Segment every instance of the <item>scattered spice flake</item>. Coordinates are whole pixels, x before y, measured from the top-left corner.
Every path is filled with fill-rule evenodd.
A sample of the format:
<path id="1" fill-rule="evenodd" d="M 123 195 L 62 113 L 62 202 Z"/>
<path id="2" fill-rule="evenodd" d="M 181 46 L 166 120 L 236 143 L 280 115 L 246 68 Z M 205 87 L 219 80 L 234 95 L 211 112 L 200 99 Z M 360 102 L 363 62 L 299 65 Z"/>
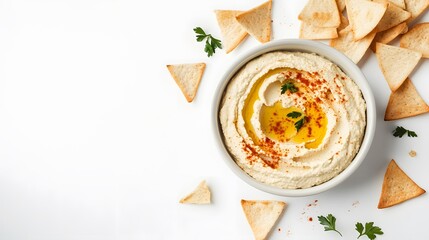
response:
<path id="1" fill-rule="evenodd" d="M 409 156 L 412 157 L 416 157 L 417 154 L 416 151 L 412 150 L 409 152 Z"/>
<path id="2" fill-rule="evenodd" d="M 361 203 L 358 201 L 356 201 L 352 203 L 352 207 L 355 208 Z M 346 210 L 349 212 L 351 212 L 351 209 Z"/>
<path id="3" fill-rule="evenodd" d="M 318 200 L 314 200 L 314 202 L 307 205 L 307 207 L 317 206 L 317 204 Z"/>
<path id="4" fill-rule="evenodd" d="M 305 205 L 305 206 L 301 214 L 302 215 L 300 219 L 306 221 L 312 222 L 313 220 L 313 218 L 309 215 L 312 215 L 312 210 L 309 208 L 318 206 L 318 200 L 316 199 L 309 203 Z"/>
<path id="5" fill-rule="evenodd" d="M 279 233 L 281 230 L 281 228 L 278 228 Z"/>

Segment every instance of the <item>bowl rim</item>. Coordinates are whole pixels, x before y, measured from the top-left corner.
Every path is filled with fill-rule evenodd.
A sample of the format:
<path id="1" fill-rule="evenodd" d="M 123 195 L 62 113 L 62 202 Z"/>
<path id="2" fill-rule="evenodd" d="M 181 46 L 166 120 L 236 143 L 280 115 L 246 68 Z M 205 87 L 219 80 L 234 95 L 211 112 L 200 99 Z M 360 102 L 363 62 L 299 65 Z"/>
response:
<path id="1" fill-rule="evenodd" d="M 335 49 L 323 43 L 310 40 L 296 39 L 279 39 L 261 45 L 254 48 L 235 59 L 225 72 L 217 86 L 212 104 L 212 126 L 218 147 L 222 149 L 222 157 L 229 168 L 242 180 L 253 187 L 262 191 L 280 196 L 291 197 L 300 197 L 314 195 L 328 190 L 338 185 L 350 176 L 361 164 L 365 158 L 369 150 L 375 134 L 376 118 L 376 107 L 374 97 L 370 86 L 365 76 L 360 68 L 351 60 L 347 56 Z M 302 52 L 315 53 L 333 62 L 343 70 L 359 87 L 366 103 L 366 117 L 367 121 L 364 136 L 360 148 L 351 163 L 341 172 L 336 176 L 329 180 L 321 184 L 309 188 L 299 189 L 284 189 L 276 187 L 260 182 L 249 175 L 238 166 L 226 147 L 223 140 L 223 135 L 219 119 L 220 104 L 227 86 L 234 75 L 245 65 L 254 58 L 269 52 L 282 50 L 289 51 L 298 51 Z"/>

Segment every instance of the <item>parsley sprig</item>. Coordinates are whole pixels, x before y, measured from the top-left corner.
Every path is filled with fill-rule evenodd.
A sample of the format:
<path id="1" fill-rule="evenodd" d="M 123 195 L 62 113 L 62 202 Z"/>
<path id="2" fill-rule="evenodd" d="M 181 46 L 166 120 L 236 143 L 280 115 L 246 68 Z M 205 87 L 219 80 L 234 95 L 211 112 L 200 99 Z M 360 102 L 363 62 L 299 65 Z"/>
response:
<path id="1" fill-rule="evenodd" d="M 376 237 L 376 235 L 383 235 L 383 233 L 380 227 L 376 226 L 374 226 L 374 222 L 367 222 L 364 227 L 362 223 L 358 222 L 356 224 L 356 229 L 359 233 L 359 236 L 356 238 L 360 238 L 360 237 L 365 235 L 371 240 L 375 239 Z"/>
<path id="2" fill-rule="evenodd" d="M 335 225 L 336 223 L 336 219 L 332 214 L 328 214 L 326 217 L 321 215 L 322 216 L 318 216 L 318 221 L 319 219 L 320 224 L 324 226 L 324 230 L 327 231 L 333 231 L 337 232 L 341 237 L 343 235 L 337 230 Z"/>
<path id="3" fill-rule="evenodd" d="M 281 94 L 283 94 L 288 90 L 292 93 L 294 93 L 298 91 L 298 89 L 290 79 L 289 81 L 288 81 L 284 84 L 281 86 Z"/>
<path id="4" fill-rule="evenodd" d="M 301 129 L 305 122 L 305 117 L 302 118 L 296 122 L 295 123 L 294 125 L 297 131 L 299 131 Z"/>
<path id="5" fill-rule="evenodd" d="M 287 117 L 296 118 L 300 117 L 302 114 L 301 112 L 293 111 L 289 113 L 288 112 Z"/>
<path id="6" fill-rule="evenodd" d="M 413 131 L 408 130 L 404 128 L 401 126 L 397 126 L 395 130 L 393 132 L 393 136 L 396 137 L 402 138 L 406 133 L 408 137 L 417 137 L 417 134 Z"/>
<path id="7" fill-rule="evenodd" d="M 365 228 L 362 223 L 358 222 L 357 222 L 355 226 L 356 226 L 356 230 L 359 234 L 357 238 L 358 239 L 362 236 L 366 235 L 370 240 L 374 240 L 377 236 L 375 235 L 382 235 L 384 234 L 379 226 L 374 226 L 374 222 L 369 222 L 365 223 Z M 320 224 L 324 226 L 325 231 L 333 231 L 337 232 L 341 237 L 343 235 L 337 230 L 335 225 L 336 221 L 336 219 L 332 214 L 328 214 L 326 217 L 322 215 L 317 217 L 320 223 Z"/>
<path id="8" fill-rule="evenodd" d="M 204 30 L 200 27 L 197 27 L 193 29 L 196 34 L 196 40 L 199 42 L 206 40 L 205 45 L 204 51 L 206 52 L 208 57 L 211 57 L 215 52 L 215 51 L 217 48 L 222 49 L 222 45 L 220 40 L 215 38 L 210 34 L 206 34 Z"/>
<path id="9" fill-rule="evenodd" d="M 294 125 L 296 129 L 297 132 L 301 129 L 305 122 L 305 116 L 303 116 L 303 117 L 294 123 Z M 301 117 L 302 115 L 302 113 L 295 111 L 293 111 L 289 113 L 288 112 L 287 117 L 289 117 L 295 119 Z"/>

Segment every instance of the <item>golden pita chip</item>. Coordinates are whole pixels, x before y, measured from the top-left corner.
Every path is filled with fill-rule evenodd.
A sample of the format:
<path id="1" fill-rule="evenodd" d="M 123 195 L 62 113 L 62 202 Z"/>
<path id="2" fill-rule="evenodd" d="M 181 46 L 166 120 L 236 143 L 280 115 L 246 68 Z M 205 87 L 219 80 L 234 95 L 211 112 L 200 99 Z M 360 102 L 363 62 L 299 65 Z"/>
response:
<path id="1" fill-rule="evenodd" d="M 419 52 L 411 50 L 404 48 L 393 46 L 380 43 L 376 43 L 376 55 L 379 65 L 386 80 L 390 88 L 393 92 L 397 90 L 417 65 L 421 58 L 422 54 Z"/>
<path id="2" fill-rule="evenodd" d="M 192 102 L 196 94 L 202 77 L 205 69 L 206 65 L 205 63 L 194 63 L 190 64 L 186 64 L 166 65 L 171 75 L 181 90 L 188 102 Z"/>
<path id="3" fill-rule="evenodd" d="M 300 33 L 299 38 L 304 39 L 314 39 L 312 40 L 319 39 L 330 39 L 338 37 L 337 28 L 333 27 L 329 28 L 321 27 L 316 27 L 312 25 L 305 22 L 301 22 Z"/>
<path id="4" fill-rule="evenodd" d="M 193 192 L 192 192 L 180 200 L 180 203 L 193 204 L 210 204 L 211 202 L 211 193 L 205 181 L 202 181 Z"/>
<path id="5" fill-rule="evenodd" d="M 408 27 L 406 23 L 404 22 L 394 27 L 384 31 L 380 32 L 377 33 L 371 45 L 371 49 L 375 52 L 376 43 L 378 42 L 381 43 L 386 44 L 392 41 L 398 36 L 401 34 L 402 34 L 407 31 Z"/>
<path id="6" fill-rule="evenodd" d="M 284 209 L 286 205 L 286 203 L 279 201 L 272 201 L 250 200 L 241 200 L 241 204 L 245 215 L 248 222 L 253 232 L 254 236 L 256 240 L 262 240 L 267 239 L 268 235 L 280 216 Z"/>
<path id="7" fill-rule="evenodd" d="M 330 45 L 343 53 L 353 61 L 357 64 L 364 55 L 369 47 L 376 33 L 372 32 L 365 37 L 357 41 L 353 40 L 353 34 L 350 26 L 347 27 L 339 32 L 339 37 L 330 41 Z"/>
<path id="8" fill-rule="evenodd" d="M 396 91 L 391 93 L 386 109 L 384 119 L 386 121 L 395 120 L 414 116 L 422 114 L 429 112 L 429 107 L 422 98 L 419 94 L 409 78 L 407 78 L 400 87 Z"/>
<path id="9" fill-rule="evenodd" d="M 429 58 L 429 23 L 427 22 L 423 23 L 417 24 L 401 37 L 400 44 L 401 47 L 410 49 L 421 52 L 422 53 L 424 58 Z"/>
<path id="10" fill-rule="evenodd" d="M 236 19 L 241 26 L 251 35 L 256 38 L 259 42 L 263 43 L 271 41 L 271 15 L 272 1 L 270 0 L 256 7 L 242 13 L 236 16 Z"/>
<path id="11" fill-rule="evenodd" d="M 387 3 L 382 3 L 374 2 L 367 0 L 346 0 L 346 5 L 347 15 L 354 35 L 354 39 L 358 40 L 363 38 L 372 32 L 378 24 L 382 18 L 387 9 Z"/>
<path id="12" fill-rule="evenodd" d="M 345 0 L 336 0 L 337 6 L 340 13 L 341 14 L 344 10 L 346 6 L 345 5 Z"/>
<path id="13" fill-rule="evenodd" d="M 429 0 L 405 0 L 406 10 L 410 12 L 411 14 L 411 18 L 407 20 L 407 24 L 411 22 L 421 15 L 429 6 Z"/>
<path id="14" fill-rule="evenodd" d="M 405 2 L 405 0 L 389 0 L 389 2 L 393 3 L 395 5 L 403 9 L 407 8 L 406 7 Z"/>
<path id="15" fill-rule="evenodd" d="M 222 36 L 222 42 L 225 48 L 226 53 L 228 53 L 235 49 L 245 38 L 247 36 L 247 32 L 241 26 L 237 21 L 236 18 L 237 15 L 243 13 L 243 11 L 229 10 L 216 10 L 215 12 L 217 20 Z"/>
<path id="16" fill-rule="evenodd" d="M 393 4 L 388 4 L 387 10 L 378 24 L 376 28 L 377 33 L 378 32 L 386 30 L 398 25 L 399 24 L 405 21 L 411 17 L 411 13 L 407 11 L 406 11 L 399 7 Z M 375 2 L 384 3 L 388 3 L 388 1 L 386 0 L 375 0 Z"/>
<path id="17" fill-rule="evenodd" d="M 341 13 L 340 18 L 341 18 L 341 22 L 340 26 L 337 29 L 337 31 L 340 31 L 344 29 L 348 26 L 349 26 L 349 22 L 347 18 L 343 15 Z"/>
<path id="18" fill-rule="evenodd" d="M 426 192 L 426 191 L 416 184 L 396 163 L 393 159 L 392 159 L 387 168 L 384 178 L 381 195 L 379 201 L 378 208 L 380 209 L 390 207 L 419 196 Z"/>
<path id="19" fill-rule="evenodd" d="M 309 0 L 301 12 L 298 17 L 299 20 L 309 23 L 316 27 L 338 27 L 340 24 L 340 18 L 338 9 L 337 4 L 335 0 Z"/>
<path id="20" fill-rule="evenodd" d="M 403 23 L 407 26 L 405 27 L 404 27 L 402 32 L 399 34 L 404 34 L 408 32 L 409 28 L 407 24 L 408 23 Z"/>

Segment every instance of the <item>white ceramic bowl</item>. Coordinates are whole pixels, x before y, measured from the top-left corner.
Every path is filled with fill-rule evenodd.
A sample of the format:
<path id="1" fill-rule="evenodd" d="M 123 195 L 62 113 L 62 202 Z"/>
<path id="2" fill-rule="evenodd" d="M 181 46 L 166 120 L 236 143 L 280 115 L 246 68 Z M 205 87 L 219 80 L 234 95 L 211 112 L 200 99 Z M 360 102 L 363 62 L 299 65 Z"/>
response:
<path id="1" fill-rule="evenodd" d="M 250 185 L 260 190 L 276 195 L 293 197 L 314 195 L 332 188 L 342 182 L 352 174 L 359 166 L 365 158 L 372 142 L 375 130 L 376 120 L 376 108 L 373 94 L 365 77 L 357 65 L 342 53 L 331 47 L 322 43 L 308 40 L 292 39 L 285 39 L 272 41 L 255 48 L 240 57 L 231 65 L 222 78 L 216 90 L 212 107 L 213 127 L 216 140 L 226 163 L 235 174 Z M 338 175 L 330 180 L 319 185 L 303 189 L 284 189 L 268 185 L 258 181 L 250 176 L 237 165 L 225 146 L 219 119 L 219 106 L 225 89 L 228 83 L 238 70 L 242 68 L 249 61 L 265 53 L 278 50 L 297 51 L 304 52 L 315 53 L 328 59 L 338 65 L 360 88 L 366 103 L 367 108 L 366 112 L 367 122 L 365 133 L 360 149 L 354 159 L 348 167 Z"/>

